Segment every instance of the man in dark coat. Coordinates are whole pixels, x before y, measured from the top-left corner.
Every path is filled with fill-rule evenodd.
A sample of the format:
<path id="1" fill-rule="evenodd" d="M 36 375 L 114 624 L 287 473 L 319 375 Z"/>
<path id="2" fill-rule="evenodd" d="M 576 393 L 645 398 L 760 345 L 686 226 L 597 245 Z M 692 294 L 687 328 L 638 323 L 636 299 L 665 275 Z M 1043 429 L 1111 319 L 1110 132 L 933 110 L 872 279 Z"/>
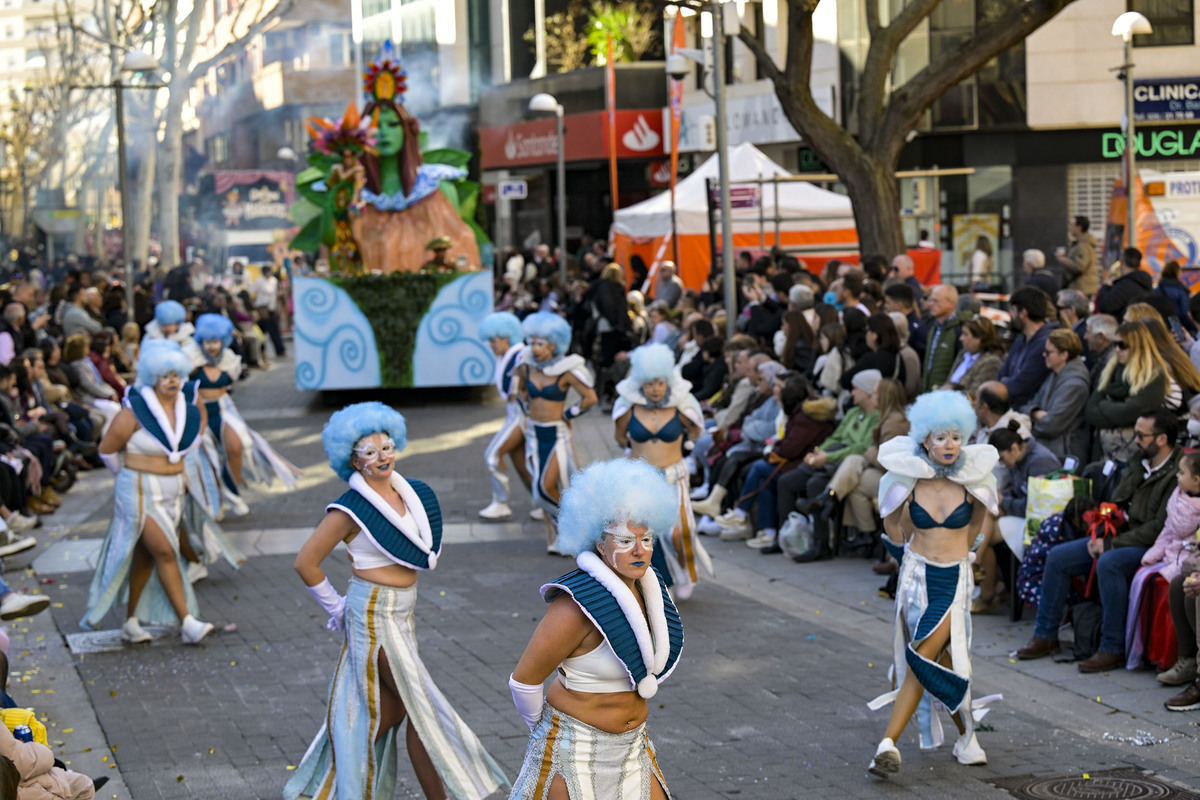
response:
<path id="1" fill-rule="evenodd" d="M 1121 321 L 1128 306 L 1141 301 L 1153 292 L 1153 282 L 1150 274 L 1141 270 L 1142 253 L 1137 248 L 1126 248 L 1122 253 L 1122 275 L 1112 282 L 1102 285 L 1097 296 L 1097 308 L 1099 312 L 1108 314 Z"/>

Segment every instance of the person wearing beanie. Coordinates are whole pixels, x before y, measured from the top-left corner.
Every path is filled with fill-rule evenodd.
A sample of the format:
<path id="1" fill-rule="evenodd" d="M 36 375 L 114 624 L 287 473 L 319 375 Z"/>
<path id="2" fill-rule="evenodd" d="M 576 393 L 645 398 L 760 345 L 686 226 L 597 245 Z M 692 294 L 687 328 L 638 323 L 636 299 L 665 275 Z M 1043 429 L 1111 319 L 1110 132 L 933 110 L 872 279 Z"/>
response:
<path id="1" fill-rule="evenodd" d="M 661 576 L 652 565 L 652 553 L 679 522 L 675 494 L 661 473 L 645 462 L 621 459 L 594 463 L 574 477 L 561 502 L 558 546 L 574 557 L 579 568 L 540 587 L 549 607 L 509 678 L 514 705 L 531 732 L 521 770 L 515 781 L 509 800 L 540 800 L 548 796 L 642 800 L 671 797 L 646 727 L 649 703 L 679 662 L 684 639 L 682 621 Z M 542 685 L 553 676 L 548 692 Z"/>

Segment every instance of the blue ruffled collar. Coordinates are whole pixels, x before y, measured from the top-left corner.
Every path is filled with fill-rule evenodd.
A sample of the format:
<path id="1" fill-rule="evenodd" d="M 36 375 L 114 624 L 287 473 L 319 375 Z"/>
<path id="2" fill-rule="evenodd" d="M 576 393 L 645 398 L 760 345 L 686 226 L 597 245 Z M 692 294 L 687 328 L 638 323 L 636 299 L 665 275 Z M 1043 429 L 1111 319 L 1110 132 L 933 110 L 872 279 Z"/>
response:
<path id="1" fill-rule="evenodd" d="M 417 178 L 410 193 L 406 196 L 402 189 L 391 195 L 373 192 L 365 188 L 361 190 L 360 197 L 363 202 L 381 211 L 400 211 L 417 202 L 426 198 L 438 189 L 440 182 L 444 180 L 455 181 L 467 177 L 467 170 L 443 164 L 424 164 L 419 167 Z"/>

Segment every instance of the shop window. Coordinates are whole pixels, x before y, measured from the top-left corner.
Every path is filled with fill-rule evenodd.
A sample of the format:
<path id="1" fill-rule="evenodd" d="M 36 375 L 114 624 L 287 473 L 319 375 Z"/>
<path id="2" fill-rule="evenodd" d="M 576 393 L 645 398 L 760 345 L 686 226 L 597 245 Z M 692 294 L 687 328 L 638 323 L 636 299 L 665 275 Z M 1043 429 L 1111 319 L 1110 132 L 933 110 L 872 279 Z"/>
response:
<path id="1" fill-rule="evenodd" d="M 1127 0 L 1127 10 L 1140 12 L 1148 18 L 1153 28 L 1153 34 L 1134 36 L 1133 45 L 1139 47 L 1190 45 L 1194 43 L 1194 0 Z"/>

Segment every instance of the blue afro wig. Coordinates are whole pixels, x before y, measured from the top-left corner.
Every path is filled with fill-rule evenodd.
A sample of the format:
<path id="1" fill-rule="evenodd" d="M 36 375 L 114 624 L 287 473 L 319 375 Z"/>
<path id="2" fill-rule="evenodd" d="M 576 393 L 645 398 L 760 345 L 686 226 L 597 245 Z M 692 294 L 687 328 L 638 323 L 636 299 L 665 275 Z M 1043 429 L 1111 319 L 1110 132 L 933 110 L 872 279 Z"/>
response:
<path id="1" fill-rule="evenodd" d="M 403 416 L 391 408 L 379 402 L 365 402 L 348 406 L 333 414 L 322 431 L 322 443 L 331 467 L 342 480 L 348 480 L 355 471 L 350 462 L 353 448 L 362 437 L 385 431 L 395 442 L 397 453 L 406 447 L 406 424 Z"/>
<path id="2" fill-rule="evenodd" d="M 636 385 L 640 386 L 655 379 L 671 380 L 675 365 L 674 355 L 671 349 L 665 344 L 649 344 L 637 348 L 630 353 L 631 366 L 630 375 Z"/>
<path id="3" fill-rule="evenodd" d="M 185 321 L 187 316 L 185 308 L 179 302 L 171 300 L 164 300 L 155 307 L 154 318 L 159 325 L 181 324 Z"/>
<path id="4" fill-rule="evenodd" d="M 668 536 L 678 521 L 679 510 L 677 494 L 658 470 L 641 460 L 616 459 L 594 463 L 571 477 L 570 486 L 562 496 L 558 518 L 557 548 L 561 552 L 575 555 L 594 550 L 606 527 L 623 522 L 646 525 L 655 536 Z"/>
<path id="5" fill-rule="evenodd" d="M 136 368 L 137 372 L 136 387 L 152 386 L 164 375 L 173 372 L 185 379 L 190 375 L 192 369 L 191 360 L 174 341 L 167 339 L 148 339 L 142 343 Z"/>
<path id="6" fill-rule="evenodd" d="M 910 425 L 910 437 L 917 442 L 923 442 L 932 433 L 953 431 L 958 433 L 965 439 L 973 433 L 978 425 L 974 410 L 968 398 L 961 391 L 932 391 L 921 395 L 907 408 L 907 415 Z"/>
<path id="7" fill-rule="evenodd" d="M 555 314 L 548 312 L 536 312 L 526 317 L 523 321 L 521 326 L 522 332 L 526 340 L 536 337 L 546 339 L 553 343 L 555 356 L 564 355 L 571 344 L 571 329 L 566 320 Z"/>
<path id="8" fill-rule="evenodd" d="M 485 317 L 478 327 L 478 334 L 481 339 L 486 341 L 495 338 L 507 338 L 510 347 L 523 341 L 522 326 L 521 322 L 514 314 L 507 312 L 495 312 Z"/>
<path id="9" fill-rule="evenodd" d="M 221 315 L 208 313 L 200 316 L 196 321 L 194 337 L 196 341 L 202 344 L 206 341 L 220 339 L 226 348 L 231 344 L 233 337 L 233 323 L 227 318 Z"/>

